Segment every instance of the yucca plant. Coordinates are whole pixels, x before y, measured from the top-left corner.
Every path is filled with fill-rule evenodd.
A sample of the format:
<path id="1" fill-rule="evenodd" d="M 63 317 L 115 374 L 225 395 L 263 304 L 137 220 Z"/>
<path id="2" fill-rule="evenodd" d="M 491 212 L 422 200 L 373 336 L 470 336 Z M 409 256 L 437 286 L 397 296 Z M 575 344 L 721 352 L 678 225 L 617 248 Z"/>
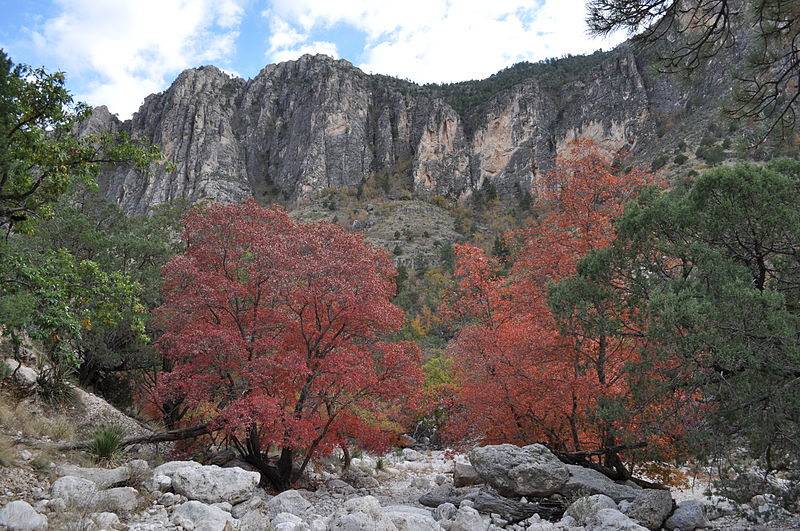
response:
<path id="1" fill-rule="evenodd" d="M 121 442 L 125 436 L 125 432 L 121 427 L 112 425 L 96 429 L 92 436 L 91 442 L 88 448 L 89 453 L 91 453 L 97 461 L 104 461 L 109 460 L 118 455 L 121 451 Z"/>

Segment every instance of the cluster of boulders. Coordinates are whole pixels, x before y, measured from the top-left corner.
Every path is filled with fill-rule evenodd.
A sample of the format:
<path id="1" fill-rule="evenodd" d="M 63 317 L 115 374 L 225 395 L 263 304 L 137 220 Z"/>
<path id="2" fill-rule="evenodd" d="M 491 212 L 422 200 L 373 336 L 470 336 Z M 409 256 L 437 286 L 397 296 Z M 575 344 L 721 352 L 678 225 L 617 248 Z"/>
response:
<path id="1" fill-rule="evenodd" d="M 443 485 L 422 498 L 422 502 L 431 505 L 441 502 L 434 511 L 452 514 L 452 525 L 444 527 L 450 531 L 464 531 L 471 529 L 486 531 L 500 528 L 531 531 L 566 530 L 634 530 L 641 531 L 661 529 L 687 531 L 710 526 L 709 518 L 717 518 L 733 513 L 735 504 L 720 498 L 715 504 L 693 499 L 676 504 L 668 490 L 642 488 L 631 482 L 616 482 L 597 471 L 579 466 L 565 464 L 544 446 L 536 444 L 523 447 L 506 444 L 474 448 L 469 454 L 469 463 L 455 463 L 453 486 Z M 481 515 L 474 508 L 495 512 L 487 516 Z M 548 518 L 564 513 L 556 522 L 544 520 Z M 484 483 L 484 488 L 469 487 Z M 453 501 L 460 502 L 457 510 Z M 558 512 L 559 503 L 564 510 Z"/>
<path id="2" fill-rule="evenodd" d="M 675 504 L 669 490 L 643 489 L 633 484 L 615 482 L 592 470 L 564 464 L 542 445 L 525 446 L 501 445 L 476 448 L 469 453 L 469 462 L 457 460 L 451 477 L 442 472 L 452 465 L 438 452 L 421 453 L 409 448 L 383 458 L 365 457 L 353 460 L 349 470 L 340 474 L 320 463 L 314 490 L 290 490 L 271 496 L 259 487 L 259 473 L 236 466 L 207 466 L 191 461 L 171 461 L 150 469 L 146 461 L 136 460 L 114 469 L 63 466 L 55 468 L 56 481 L 29 501 L 12 501 L 0 509 L 0 529 L 108 531 L 274 531 L 532 531 L 689 530 L 711 526 L 709 521 L 737 511 L 735 504 L 721 497 L 710 501 L 691 499 Z"/>

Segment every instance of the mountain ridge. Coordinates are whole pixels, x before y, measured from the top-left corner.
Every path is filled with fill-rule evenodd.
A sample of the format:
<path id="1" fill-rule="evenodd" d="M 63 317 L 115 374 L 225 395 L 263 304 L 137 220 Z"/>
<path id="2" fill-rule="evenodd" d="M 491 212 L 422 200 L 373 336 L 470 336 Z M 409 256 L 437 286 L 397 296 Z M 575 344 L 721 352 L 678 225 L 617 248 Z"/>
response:
<path id="1" fill-rule="evenodd" d="M 643 153 L 659 133 L 658 113 L 680 111 L 694 94 L 689 90 L 676 90 L 677 81 L 647 78 L 651 63 L 628 43 L 598 58 L 597 65 L 555 89 L 543 78 L 528 78 L 489 95 L 487 99 L 460 112 L 444 99 L 446 90 L 458 95 L 451 86 L 418 85 L 393 78 L 366 74 L 347 61 L 318 55 L 266 66 L 251 80 L 236 78 L 211 65 L 183 71 L 166 91 L 148 96 L 131 119 L 122 123 L 105 109 L 97 109 L 84 130 L 122 129 L 160 145 L 175 171 L 157 168 L 148 176 L 123 167 L 105 175 L 100 184 L 106 196 L 131 214 L 147 212 L 158 204 L 178 199 L 236 202 L 251 196 L 262 201 L 277 193 L 285 199 L 302 202 L 327 188 L 356 188 L 379 175 L 401 180 L 413 197 L 425 198 L 439 195 L 462 200 L 489 181 L 501 196 L 536 186 L 538 179 L 570 141 L 587 137 L 612 149 Z"/>

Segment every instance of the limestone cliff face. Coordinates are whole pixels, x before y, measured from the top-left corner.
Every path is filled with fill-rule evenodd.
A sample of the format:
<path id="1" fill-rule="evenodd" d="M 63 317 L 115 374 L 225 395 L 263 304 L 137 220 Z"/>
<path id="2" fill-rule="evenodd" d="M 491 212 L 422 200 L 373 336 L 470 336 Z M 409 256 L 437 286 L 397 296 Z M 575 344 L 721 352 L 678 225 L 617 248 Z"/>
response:
<path id="1" fill-rule="evenodd" d="M 655 126 L 649 114 L 651 105 L 635 56 L 623 47 L 598 67 L 556 92 L 544 90 L 534 78 L 516 85 L 462 115 L 426 88 L 365 74 L 347 62 L 318 55 L 266 67 L 252 81 L 232 78 L 213 66 L 184 71 L 166 92 L 149 96 L 131 120 L 121 123 L 101 108 L 92 118 L 91 128 L 119 128 L 158 144 L 174 167 L 145 175 L 121 168 L 102 182 L 106 195 L 130 213 L 142 213 L 160 203 L 180 198 L 236 202 L 250 196 L 260 197 L 268 188 L 278 188 L 285 196 L 301 200 L 324 188 L 355 187 L 378 172 L 404 172 L 416 196 L 443 195 L 462 198 L 488 180 L 502 193 L 512 193 L 517 183 L 529 188 L 570 140 L 586 136 L 616 149 L 625 147 L 635 151 L 642 141 L 653 136 Z"/>

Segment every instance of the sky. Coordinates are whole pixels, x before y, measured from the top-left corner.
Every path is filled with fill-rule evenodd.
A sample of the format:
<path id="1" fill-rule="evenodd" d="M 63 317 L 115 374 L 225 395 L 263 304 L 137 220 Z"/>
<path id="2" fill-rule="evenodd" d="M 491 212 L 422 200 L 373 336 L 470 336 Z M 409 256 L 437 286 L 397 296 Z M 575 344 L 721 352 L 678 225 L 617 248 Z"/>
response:
<path id="1" fill-rule="evenodd" d="M 601 39 L 586 34 L 584 0 L 409 0 L 386 2 L 379 0 L 0 0 L 0 46 L 15 62 L 67 73 L 67 86 L 78 101 L 107 106 L 122 119 L 130 118 L 148 94 L 165 91 L 182 70 L 213 63 L 233 76 L 252 78 L 267 64 L 295 59 L 306 53 L 320 53 L 349 61 L 366 72 L 390 75 L 420 83 L 441 83 L 484 78 L 519 61 L 531 61 L 612 48 L 626 37 L 620 33 Z"/>

